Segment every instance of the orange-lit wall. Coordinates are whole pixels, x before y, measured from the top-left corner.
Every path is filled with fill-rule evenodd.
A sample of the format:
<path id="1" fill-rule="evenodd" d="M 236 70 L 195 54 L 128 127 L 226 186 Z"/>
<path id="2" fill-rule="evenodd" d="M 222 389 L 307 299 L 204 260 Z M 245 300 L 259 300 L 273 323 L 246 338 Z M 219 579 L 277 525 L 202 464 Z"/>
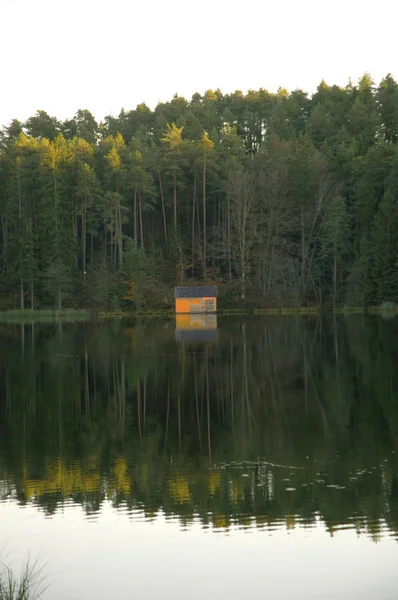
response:
<path id="1" fill-rule="evenodd" d="M 189 313 L 190 311 L 190 301 L 191 300 L 187 299 L 178 298 L 175 302 L 176 302 L 176 312 L 181 313 Z"/>
<path id="2" fill-rule="evenodd" d="M 216 298 L 208 297 L 205 298 L 191 298 L 187 299 L 183 298 L 176 298 L 175 301 L 176 312 L 179 313 L 205 312 L 205 300 L 214 300 L 215 311 L 217 308 L 217 302 Z"/>

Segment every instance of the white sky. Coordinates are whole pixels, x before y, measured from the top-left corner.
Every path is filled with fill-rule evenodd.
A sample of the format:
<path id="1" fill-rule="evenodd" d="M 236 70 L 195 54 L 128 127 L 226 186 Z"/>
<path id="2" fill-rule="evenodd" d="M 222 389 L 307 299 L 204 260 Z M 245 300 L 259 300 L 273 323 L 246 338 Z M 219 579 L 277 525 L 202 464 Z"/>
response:
<path id="1" fill-rule="evenodd" d="M 119 114 L 121 108 L 132 109 L 140 102 L 145 102 L 152 108 L 160 101 L 168 101 L 175 92 L 190 99 L 193 93 L 219 88 L 225 93 L 262 87 L 273 92 L 280 86 L 313 92 L 323 77 L 328 84 L 346 85 L 350 76 L 355 81 L 368 70 L 377 84 L 389 71 L 398 79 L 396 32 L 398 20 L 398 0 L 247 0 L 0 0 L 0 126 L 5 125 L 13 118 L 24 120 L 41 108 L 60 119 L 72 118 L 78 108 L 89 109 L 99 121 L 107 114 Z"/>

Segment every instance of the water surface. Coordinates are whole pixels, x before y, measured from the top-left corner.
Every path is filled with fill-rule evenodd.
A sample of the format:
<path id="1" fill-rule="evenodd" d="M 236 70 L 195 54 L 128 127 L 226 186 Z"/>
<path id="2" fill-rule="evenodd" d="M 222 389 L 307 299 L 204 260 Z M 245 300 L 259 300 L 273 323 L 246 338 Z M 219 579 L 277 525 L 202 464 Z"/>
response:
<path id="1" fill-rule="evenodd" d="M 396 598 L 398 594 L 398 412 L 398 321 L 355 317 L 329 319 L 295 317 L 235 319 L 177 324 L 172 320 L 152 320 L 0 327 L 0 542 L 3 558 L 17 568 L 29 554 L 45 561 L 50 583 L 45 599 L 154 598 L 161 596 L 180 598 L 239 598 L 244 594 L 259 594 L 274 598 Z"/>

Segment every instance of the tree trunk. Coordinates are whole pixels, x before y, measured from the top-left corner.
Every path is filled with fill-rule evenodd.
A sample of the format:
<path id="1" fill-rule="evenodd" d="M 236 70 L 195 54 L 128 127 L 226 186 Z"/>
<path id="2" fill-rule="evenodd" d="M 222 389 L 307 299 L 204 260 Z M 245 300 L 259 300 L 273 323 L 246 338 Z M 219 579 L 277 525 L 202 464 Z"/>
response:
<path id="1" fill-rule="evenodd" d="M 18 191 L 18 195 L 19 211 L 19 215 L 20 221 L 22 218 L 22 205 L 21 190 L 20 173 L 20 169 L 21 168 L 17 167 L 17 171 Z"/>
<path id="2" fill-rule="evenodd" d="M 123 229 L 122 224 L 121 207 L 120 200 L 118 197 L 118 203 L 117 207 L 118 211 L 118 221 L 119 229 L 118 233 L 119 249 L 119 261 L 120 269 L 122 269 L 123 263 Z"/>
<path id="3" fill-rule="evenodd" d="M 233 282 L 232 281 L 232 273 L 231 250 L 231 230 L 230 207 L 230 192 L 229 187 L 228 185 L 227 200 L 227 237 L 228 259 L 228 271 L 229 283 Z"/>
<path id="4" fill-rule="evenodd" d="M 144 251 L 144 245 L 143 228 L 143 224 L 142 205 L 142 198 L 140 190 L 139 192 L 139 208 L 140 228 L 140 233 L 141 247 Z"/>
<path id="5" fill-rule="evenodd" d="M 87 222 L 86 207 L 87 203 L 86 194 L 84 196 L 84 201 L 82 211 L 82 241 L 83 271 L 84 275 L 86 272 L 86 235 L 87 225 L 86 220 Z"/>
<path id="6" fill-rule="evenodd" d="M 217 222 L 216 214 L 217 216 L 216 207 L 216 199 L 214 199 L 213 202 L 213 222 L 212 220 L 213 226 L 213 232 L 216 228 L 216 220 Z M 212 253 L 212 268 L 214 272 L 215 265 L 215 261 L 214 250 Z"/>
<path id="7" fill-rule="evenodd" d="M 246 284 L 246 280 L 245 265 L 244 255 L 242 253 L 241 260 L 241 299 L 245 299 Z"/>
<path id="8" fill-rule="evenodd" d="M 113 243 L 114 245 L 113 238 L 113 213 L 111 213 L 110 224 L 110 233 L 109 231 L 110 239 L 110 262 L 113 269 L 114 262 L 113 259 L 113 254 L 114 248 Z"/>
<path id="9" fill-rule="evenodd" d="M 7 245 L 8 239 L 7 235 L 8 227 L 7 222 L 5 217 L 1 214 L 2 233 L 3 245 L 3 252 L 4 256 L 6 255 L 7 251 Z"/>
<path id="10" fill-rule="evenodd" d="M 304 294 L 304 285 L 305 263 L 305 245 L 304 222 L 304 208 L 302 205 L 301 210 L 301 254 L 302 252 L 301 261 L 301 283 L 300 288 L 301 286 L 300 295 L 300 302 L 301 302 L 303 294 Z"/>
<path id="11" fill-rule="evenodd" d="M 174 186 L 173 193 L 174 214 L 174 226 L 175 232 L 177 229 L 177 195 L 176 174 L 176 169 L 174 166 L 173 175 L 173 188 Z"/>
<path id="12" fill-rule="evenodd" d="M 218 201 L 218 206 L 217 227 L 217 233 L 216 237 L 217 241 L 217 249 L 219 253 L 221 250 L 221 246 L 219 245 L 221 240 L 222 222 L 222 201 L 221 196 L 219 196 Z"/>
<path id="13" fill-rule="evenodd" d="M 22 200 L 21 193 L 20 170 L 19 166 L 17 170 L 18 188 L 18 195 L 19 211 L 20 233 L 21 239 L 23 235 L 22 212 Z M 21 271 L 20 284 L 20 307 L 22 311 L 24 308 L 24 288 L 22 276 L 23 269 L 22 262 L 22 253 L 20 256 L 20 267 Z"/>
<path id="14" fill-rule="evenodd" d="M 337 299 L 337 264 L 336 255 L 334 255 L 333 260 L 333 306 L 336 307 Z"/>
<path id="15" fill-rule="evenodd" d="M 164 230 L 165 242 L 167 248 L 167 225 L 165 209 L 165 205 L 163 189 L 161 177 L 160 170 L 158 170 L 159 183 L 160 189 L 162 208 L 163 222 Z"/>
<path id="16" fill-rule="evenodd" d="M 267 290 L 267 294 L 269 294 L 271 287 L 272 269 L 273 265 L 274 247 L 272 244 L 271 250 L 271 254 L 268 271 L 268 277 Z"/>
<path id="17" fill-rule="evenodd" d="M 20 279 L 20 306 L 21 310 L 24 310 L 24 286 L 22 276 Z"/>
<path id="18" fill-rule="evenodd" d="M 191 264 L 192 262 L 191 269 L 191 275 L 193 278 L 194 274 L 195 252 L 195 216 L 196 194 L 196 181 L 197 173 L 196 175 L 196 170 L 195 168 L 194 179 L 193 199 L 192 218 L 192 251 Z"/>
<path id="19" fill-rule="evenodd" d="M 56 244 L 57 256 L 58 258 L 59 250 L 59 245 L 58 224 L 58 215 L 57 188 L 57 181 L 55 169 L 53 171 L 54 199 L 54 204 L 55 224 Z"/>
<path id="20" fill-rule="evenodd" d="M 205 279 L 207 274 L 206 263 L 206 158 L 204 153 L 203 172 L 203 265 L 204 277 Z"/>
<path id="21" fill-rule="evenodd" d="M 134 216 L 133 220 L 134 224 L 134 241 L 135 247 L 137 250 L 137 234 L 138 236 L 137 230 L 138 232 L 137 223 L 137 185 L 135 186 L 134 201 Z"/>
<path id="22" fill-rule="evenodd" d="M 34 308 L 34 283 L 32 278 L 31 283 L 31 290 L 30 288 L 31 296 L 31 310 L 35 309 Z"/>
<path id="23" fill-rule="evenodd" d="M 77 215 L 73 214 L 72 215 L 72 229 L 73 235 L 75 242 L 77 248 L 78 245 L 78 219 Z M 76 271 L 78 269 L 79 261 L 78 253 L 76 251 L 75 256 L 75 261 L 74 259 Z"/>

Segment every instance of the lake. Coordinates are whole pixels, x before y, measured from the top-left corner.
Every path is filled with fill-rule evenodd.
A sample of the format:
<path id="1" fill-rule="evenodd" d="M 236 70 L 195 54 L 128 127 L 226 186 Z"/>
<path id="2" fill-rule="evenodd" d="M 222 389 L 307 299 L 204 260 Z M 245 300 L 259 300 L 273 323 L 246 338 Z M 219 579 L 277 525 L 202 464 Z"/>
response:
<path id="1" fill-rule="evenodd" d="M 42 597 L 47 600 L 147 599 L 169 597 L 185 599 L 224 598 L 398 598 L 398 320 L 359 316 L 321 318 L 316 316 L 191 319 L 129 319 L 83 323 L 0 325 L 0 557 L 17 571 L 29 556 L 43 563 L 49 587 Z"/>

